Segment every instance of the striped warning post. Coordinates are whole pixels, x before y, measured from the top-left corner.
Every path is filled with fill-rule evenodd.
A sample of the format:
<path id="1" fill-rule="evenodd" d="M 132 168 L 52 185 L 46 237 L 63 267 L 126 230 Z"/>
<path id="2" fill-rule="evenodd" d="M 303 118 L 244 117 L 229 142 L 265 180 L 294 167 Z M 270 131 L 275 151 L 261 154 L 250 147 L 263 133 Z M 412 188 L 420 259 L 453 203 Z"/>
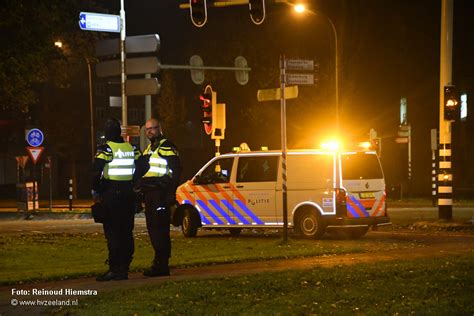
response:
<path id="1" fill-rule="evenodd" d="M 451 165 L 451 158 L 452 154 L 451 150 L 451 146 L 450 142 L 445 144 L 440 144 L 439 155 L 439 162 L 438 185 L 438 200 L 439 212 L 440 218 L 445 219 L 452 219 L 452 203 L 453 205 L 452 194 L 453 190 L 452 183 L 453 178 L 452 174 Z"/>

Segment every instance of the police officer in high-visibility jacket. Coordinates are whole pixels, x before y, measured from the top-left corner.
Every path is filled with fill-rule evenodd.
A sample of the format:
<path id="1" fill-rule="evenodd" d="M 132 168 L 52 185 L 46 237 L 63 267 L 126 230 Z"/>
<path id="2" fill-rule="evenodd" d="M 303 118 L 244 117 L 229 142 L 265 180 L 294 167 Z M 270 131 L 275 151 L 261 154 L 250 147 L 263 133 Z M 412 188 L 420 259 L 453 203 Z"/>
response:
<path id="1" fill-rule="evenodd" d="M 103 223 L 104 234 L 107 240 L 109 270 L 104 274 L 96 278 L 97 281 L 104 281 L 128 279 L 128 273 L 134 250 L 133 232 L 135 209 L 135 195 L 133 189 L 133 182 L 145 174 L 149 167 L 147 158 L 143 157 L 137 148 L 124 140 L 121 136 L 120 122 L 115 119 L 108 119 L 105 124 L 105 132 L 106 144 L 98 146 L 93 165 L 92 192 L 94 201 L 100 201 L 106 213 Z"/>
<path id="2" fill-rule="evenodd" d="M 143 274 L 150 277 L 170 275 L 169 264 L 169 259 L 171 255 L 170 226 L 170 207 L 176 203 L 176 190 L 178 186 L 181 170 L 181 166 L 178 152 L 174 144 L 163 136 L 160 122 L 156 119 L 152 118 L 147 121 L 145 125 L 147 138 L 152 142 L 144 151 L 144 156 L 149 155 L 149 160 L 150 168 L 141 181 L 141 186 L 145 199 L 145 208 L 146 222 L 150 240 L 155 252 L 154 258 L 151 268 L 147 269 Z"/>

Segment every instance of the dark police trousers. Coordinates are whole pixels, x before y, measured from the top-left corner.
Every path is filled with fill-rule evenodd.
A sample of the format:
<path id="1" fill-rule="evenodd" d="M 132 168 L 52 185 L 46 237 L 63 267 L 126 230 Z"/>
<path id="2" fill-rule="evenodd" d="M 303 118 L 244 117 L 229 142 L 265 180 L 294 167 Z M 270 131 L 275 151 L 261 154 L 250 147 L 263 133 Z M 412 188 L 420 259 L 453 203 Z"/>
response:
<path id="1" fill-rule="evenodd" d="M 145 191 L 145 207 L 146 223 L 151 243 L 154 249 L 155 253 L 153 264 L 153 268 L 157 269 L 164 268 L 168 268 L 168 261 L 171 255 L 170 226 L 170 209 L 169 205 L 166 205 L 165 198 L 163 191 L 156 189 Z"/>
<path id="2" fill-rule="evenodd" d="M 128 272 L 130 264 L 132 260 L 134 251 L 134 241 L 133 237 L 134 219 L 134 195 L 131 185 L 127 187 L 116 188 L 112 187 L 107 189 L 102 196 L 102 200 L 108 211 L 108 218 L 103 224 L 104 232 L 107 242 L 109 255 L 108 259 L 110 271 L 115 272 Z"/>

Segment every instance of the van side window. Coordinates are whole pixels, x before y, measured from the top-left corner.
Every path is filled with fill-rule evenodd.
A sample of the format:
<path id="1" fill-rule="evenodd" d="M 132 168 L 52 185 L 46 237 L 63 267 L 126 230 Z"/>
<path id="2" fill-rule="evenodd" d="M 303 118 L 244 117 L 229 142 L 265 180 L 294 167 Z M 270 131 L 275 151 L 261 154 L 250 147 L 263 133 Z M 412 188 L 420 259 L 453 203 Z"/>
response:
<path id="1" fill-rule="evenodd" d="M 276 181 L 277 175 L 277 170 L 278 156 L 261 156 L 259 157 L 240 157 L 238 164 L 236 182 L 265 182 Z"/>
<path id="2" fill-rule="evenodd" d="M 203 171 L 200 176 L 199 181 L 200 184 L 221 183 L 226 183 L 230 181 L 231 174 L 233 162 L 234 158 L 222 158 L 215 161 L 204 170 Z"/>

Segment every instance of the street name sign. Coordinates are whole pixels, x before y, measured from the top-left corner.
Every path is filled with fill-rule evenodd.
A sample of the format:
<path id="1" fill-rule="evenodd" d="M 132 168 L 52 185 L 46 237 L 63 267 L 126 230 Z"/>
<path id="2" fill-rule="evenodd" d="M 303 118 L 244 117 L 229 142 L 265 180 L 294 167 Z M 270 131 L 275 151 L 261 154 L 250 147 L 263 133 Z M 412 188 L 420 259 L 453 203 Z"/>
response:
<path id="1" fill-rule="evenodd" d="M 95 13 L 85 12 L 80 12 L 79 19 L 79 25 L 81 30 L 90 31 L 94 31 L 111 32 L 120 33 L 121 29 L 120 15 L 115 15 Z"/>
<path id="2" fill-rule="evenodd" d="M 127 36 L 125 40 L 125 53 L 129 54 L 134 53 L 153 53 L 158 51 L 160 47 L 160 39 L 158 34 L 147 34 L 149 35 Z M 95 42 L 95 48 L 96 56 L 100 57 L 104 56 L 113 55 L 118 55 L 120 52 L 120 39 L 107 39 Z"/>
<path id="3" fill-rule="evenodd" d="M 160 39 L 158 34 L 147 34 L 149 35 L 144 35 L 132 36 L 126 37 L 125 42 L 125 50 L 127 54 L 132 53 L 150 53 L 157 52 L 160 47 Z"/>
<path id="4" fill-rule="evenodd" d="M 399 137 L 409 137 L 410 135 L 410 131 L 403 131 L 399 130 L 397 133 Z"/>
<path id="5" fill-rule="evenodd" d="M 121 136 L 124 137 L 131 136 L 135 137 L 140 136 L 140 126 L 136 125 L 129 125 L 127 126 L 121 126 Z"/>
<path id="6" fill-rule="evenodd" d="M 138 95 L 154 95 L 159 93 L 161 87 L 158 82 L 157 78 L 152 78 L 148 79 L 126 79 L 126 87 L 125 91 L 127 96 Z"/>
<path id="7" fill-rule="evenodd" d="M 122 107 L 122 105 L 121 96 L 109 96 L 109 106 L 112 107 Z"/>
<path id="8" fill-rule="evenodd" d="M 126 75 L 148 74 L 152 74 L 157 73 L 160 69 L 160 62 L 157 57 L 140 57 L 136 58 L 129 58 L 125 60 L 126 68 Z M 96 68 L 96 72 L 97 76 L 101 78 L 115 76 L 119 76 L 121 73 L 120 60 L 116 59 L 117 60 L 110 60 L 101 62 L 97 64 Z"/>
<path id="9" fill-rule="evenodd" d="M 280 100 L 281 96 L 281 90 L 280 88 L 276 88 L 274 89 L 268 89 L 258 90 L 257 93 L 257 98 L 259 102 L 276 100 Z M 285 87 L 285 96 L 284 94 L 285 99 L 293 99 L 298 97 L 298 86 L 288 86 L 290 87 Z"/>
<path id="10" fill-rule="evenodd" d="M 407 143 L 408 143 L 408 137 L 399 137 L 395 139 L 395 142 L 400 144 Z"/>
<path id="11" fill-rule="evenodd" d="M 40 130 L 36 128 L 32 128 L 34 129 L 30 129 L 27 133 L 26 140 L 29 145 L 33 147 L 37 147 L 41 145 L 42 144 L 44 140 L 44 136 L 41 130 Z"/>
<path id="12" fill-rule="evenodd" d="M 314 75 L 312 74 L 296 74 L 290 73 L 292 74 L 287 73 L 289 74 L 286 74 L 286 84 L 305 85 L 310 85 L 314 84 Z"/>
<path id="13" fill-rule="evenodd" d="M 286 69 L 289 70 L 301 70 L 310 71 L 314 70 L 314 61 L 312 60 L 292 59 L 287 59 L 286 62 Z"/>

